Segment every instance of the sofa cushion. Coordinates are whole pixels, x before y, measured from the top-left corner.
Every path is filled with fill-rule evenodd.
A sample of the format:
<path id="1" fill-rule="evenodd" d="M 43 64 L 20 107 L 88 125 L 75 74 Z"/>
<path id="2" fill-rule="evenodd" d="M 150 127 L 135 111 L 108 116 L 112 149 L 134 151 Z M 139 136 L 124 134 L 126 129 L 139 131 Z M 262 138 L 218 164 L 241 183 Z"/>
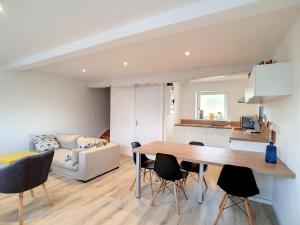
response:
<path id="1" fill-rule="evenodd" d="M 87 148 L 96 147 L 100 147 L 106 144 L 107 144 L 108 141 L 105 139 L 94 138 L 90 137 L 85 137 L 81 136 L 77 138 L 77 144 L 78 148 Z"/>
<path id="2" fill-rule="evenodd" d="M 83 151 L 86 151 L 94 148 L 75 148 L 77 149 L 72 149 L 71 159 L 72 165 L 77 165 L 75 164 L 79 163 L 79 153 Z"/>
<path id="3" fill-rule="evenodd" d="M 70 151 L 71 150 L 65 149 L 58 149 L 57 151 L 56 149 L 54 156 L 52 164 L 55 166 L 63 168 L 72 170 L 77 171 L 79 167 L 78 163 L 74 165 L 72 164 L 71 160 L 67 161 L 65 161 L 66 157 Z"/>
<path id="4" fill-rule="evenodd" d="M 56 149 L 60 148 L 60 146 L 56 139 L 53 135 L 31 135 L 32 143 L 33 141 L 35 151 L 40 153 L 52 150 L 56 150 Z"/>
<path id="5" fill-rule="evenodd" d="M 77 137 L 78 139 L 79 135 L 71 135 L 63 134 L 60 134 L 56 135 L 56 138 L 59 143 L 61 147 L 62 148 L 72 150 L 72 149 L 77 148 Z"/>

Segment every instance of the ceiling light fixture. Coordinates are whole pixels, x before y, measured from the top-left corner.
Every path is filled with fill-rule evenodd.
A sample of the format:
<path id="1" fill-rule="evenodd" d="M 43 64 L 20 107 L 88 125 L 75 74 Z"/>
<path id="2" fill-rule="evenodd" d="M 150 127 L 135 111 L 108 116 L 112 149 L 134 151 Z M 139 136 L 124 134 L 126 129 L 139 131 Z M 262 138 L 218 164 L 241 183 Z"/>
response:
<path id="1" fill-rule="evenodd" d="M 86 73 L 86 69 L 82 69 L 82 72 L 85 73 Z"/>
<path id="2" fill-rule="evenodd" d="M 188 52 L 187 50 L 185 53 L 186 56 L 189 56 L 190 54 L 189 50 Z"/>
<path id="3" fill-rule="evenodd" d="M 4 10 L 2 5 L 0 3 L 0 13 L 4 13 Z"/>
<path id="4" fill-rule="evenodd" d="M 122 64 L 125 66 L 129 65 L 128 64 L 126 61 Z"/>

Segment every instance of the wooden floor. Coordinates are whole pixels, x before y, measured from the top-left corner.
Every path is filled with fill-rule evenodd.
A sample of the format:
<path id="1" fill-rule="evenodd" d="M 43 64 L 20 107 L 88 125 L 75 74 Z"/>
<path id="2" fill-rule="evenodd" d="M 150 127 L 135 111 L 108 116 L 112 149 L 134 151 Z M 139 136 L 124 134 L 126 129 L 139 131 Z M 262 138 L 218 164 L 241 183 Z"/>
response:
<path id="1" fill-rule="evenodd" d="M 99 177 L 87 183 L 71 180 L 51 173 L 47 184 L 49 193 L 53 200 L 54 206 L 49 206 L 45 197 L 42 191 L 42 187 L 35 189 L 35 198 L 30 197 L 30 192 L 24 193 L 24 207 L 25 225 L 81 225 L 85 224 L 92 225 L 100 225 L 104 224 L 119 225 L 124 224 L 133 225 L 137 224 L 144 225 L 172 224 L 189 225 L 212 225 L 216 216 L 219 203 L 221 200 L 223 193 L 216 185 L 216 180 L 218 176 L 220 169 L 216 167 L 210 167 L 206 175 L 209 187 L 205 195 L 205 200 L 203 205 L 197 204 L 197 195 L 196 182 L 192 180 L 188 181 L 186 189 L 189 199 L 185 200 L 184 196 L 180 192 L 179 197 L 179 201 L 181 209 L 181 215 L 176 215 L 175 201 L 173 195 L 167 191 L 163 194 L 159 194 L 155 203 L 154 207 L 150 207 L 151 199 L 151 191 L 149 183 L 143 186 L 141 199 L 135 198 L 134 193 L 129 191 L 134 175 L 134 166 L 131 158 L 122 157 L 120 168 Z M 18 224 L 18 196 L 0 194 L 0 225 L 9 225 Z M 271 206 L 256 203 L 252 203 L 256 225 L 265 225 L 278 224 L 276 220 Z M 220 225 L 240 225 L 247 224 L 247 219 L 244 213 L 236 207 L 226 209 L 219 222 Z M 156 183 L 154 188 L 158 188 Z"/>

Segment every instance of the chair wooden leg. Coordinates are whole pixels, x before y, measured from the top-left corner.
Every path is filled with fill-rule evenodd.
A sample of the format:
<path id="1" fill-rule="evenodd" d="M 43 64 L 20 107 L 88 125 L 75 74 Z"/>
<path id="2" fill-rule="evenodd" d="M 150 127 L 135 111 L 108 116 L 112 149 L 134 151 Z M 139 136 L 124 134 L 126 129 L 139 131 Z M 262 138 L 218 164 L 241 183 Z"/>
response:
<path id="1" fill-rule="evenodd" d="M 222 206 L 224 201 L 225 201 L 226 195 L 226 193 L 225 193 L 219 206 L 219 208 L 220 210 Z"/>
<path id="2" fill-rule="evenodd" d="M 207 182 L 205 176 L 203 174 L 203 179 L 206 189 L 208 188 Z"/>
<path id="3" fill-rule="evenodd" d="M 135 184 L 136 180 L 134 177 L 134 180 L 130 188 L 130 190 L 131 192 Z"/>
<path id="4" fill-rule="evenodd" d="M 155 200 L 158 194 L 164 183 L 164 181 L 162 180 L 158 189 L 153 197 L 151 204 L 152 207 L 153 205 Z"/>
<path id="5" fill-rule="evenodd" d="M 178 202 L 177 189 L 176 191 L 177 186 L 175 182 L 174 183 L 174 191 L 176 203 L 176 206 L 177 214 L 180 215 L 180 211 Z"/>
<path id="6" fill-rule="evenodd" d="M 251 210 L 249 206 L 250 206 L 250 204 L 247 198 L 245 200 L 245 205 L 248 217 L 248 219 L 249 225 L 254 225 L 253 220 L 253 218 Z"/>
<path id="7" fill-rule="evenodd" d="M 45 183 L 43 183 L 42 186 L 45 194 L 47 198 L 50 205 L 54 205 L 53 204 L 52 200 L 51 200 L 46 187 Z"/>
<path id="8" fill-rule="evenodd" d="M 217 224 L 223 211 L 225 206 L 226 206 L 226 203 L 228 199 L 228 195 L 226 192 L 225 195 L 223 196 L 225 196 L 222 204 L 220 209 L 219 210 L 218 214 L 214 223 L 214 225 L 218 225 Z"/>
<path id="9" fill-rule="evenodd" d="M 252 218 L 255 218 L 255 213 L 254 215 L 253 210 L 249 201 L 249 199 L 247 199 L 247 203 L 249 207 L 250 212 L 252 216 Z"/>
<path id="10" fill-rule="evenodd" d="M 152 177 L 152 173 L 149 169 L 150 182 L 151 190 L 152 198 L 153 196 L 153 188 Z"/>
<path id="11" fill-rule="evenodd" d="M 143 181 L 145 184 L 146 173 L 146 169 L 144 169 L 143 172 Z"/>
<path id="12" fill-rule="evenodd" d="M 165 193 L 166 183 L 165 181 L 161 181 L 163 182 L 163 195 Z"/>
<path id="13" fill-rule="evenodd" d="M 34 193 L 33 189 L 30 190 L 31 194 L 32 199 L 34 197 Z"/>
<path id="14" fill-rule="evenodd" d="M 19 193 L 19 225 L 23 225 L 24 224 L 23 213 L 23 193 Z"/>

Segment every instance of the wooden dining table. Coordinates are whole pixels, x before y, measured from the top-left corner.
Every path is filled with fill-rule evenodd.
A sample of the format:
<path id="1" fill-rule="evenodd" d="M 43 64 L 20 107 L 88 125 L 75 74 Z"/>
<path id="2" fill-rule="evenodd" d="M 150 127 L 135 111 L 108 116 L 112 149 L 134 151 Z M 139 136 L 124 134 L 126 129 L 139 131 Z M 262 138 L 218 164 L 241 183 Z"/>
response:
<path id="1" fill-rule="evenodd" d="M 227 164 L 231 165 L 247 167 L 258 173 L 273 176 L 292 178 L 296 177 L 295 173 L 289 169 L 287 165 L 285 164 L 278 158 L 276 164 L 265 163 L 265 154 L 257 152 L 244 151 L 221 148 L 183 144 L 160 141 L 156 141 L 142 146 L 133 150 L 136 154 L 136 191 L 135 193 L 137 198 L 141 198 L 141 154 L 156 155 L 157 153 L 161 153 L 173 155 L 178 159 L 198 163 L 200 164 L 199 171 L 199 175 L 200 175 L 198 187 L 199 193 L 199 203 L 203 203 L 204 196 L 203 187 L 203 176 L 204 164 L 210 165 L 221 166 Z"/>

